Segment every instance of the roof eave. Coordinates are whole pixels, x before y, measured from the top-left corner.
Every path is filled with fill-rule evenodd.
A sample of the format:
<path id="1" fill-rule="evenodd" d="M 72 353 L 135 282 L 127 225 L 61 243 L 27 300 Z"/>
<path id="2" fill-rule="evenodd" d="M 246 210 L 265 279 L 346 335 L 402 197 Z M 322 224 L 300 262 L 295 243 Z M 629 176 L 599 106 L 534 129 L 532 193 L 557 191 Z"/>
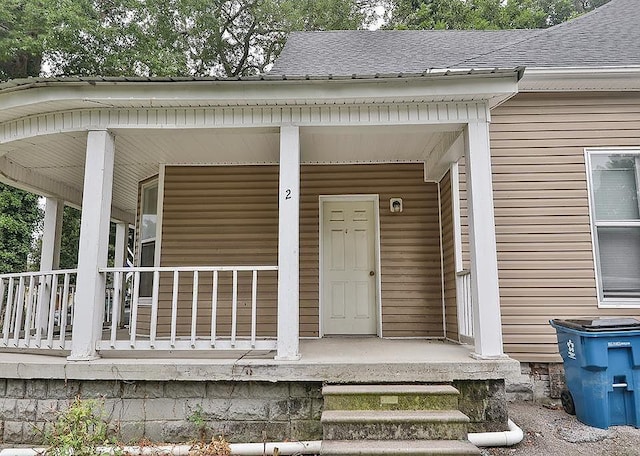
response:
<path id="1" fill-rule="evenodd" d="M 274 76 L 235 80 L 212 78 L 167 78 L 163 79 L 137 78 L 41 78 L 11 81 L 0 86 L 0 108 L 5 120 L 31 114 L 67 109 L 107 108 L 209 107 L 291 105 L 310 105 L 380 103 L 399 103 L 470 100 L 488 100 L 491 106 L 494 100 L 517 93 L 517 82 L 520 72 L 518 68 L 476 70 L 429 70 L 419 74 L 330 76 L 315 78 L 308 76 Z"/>

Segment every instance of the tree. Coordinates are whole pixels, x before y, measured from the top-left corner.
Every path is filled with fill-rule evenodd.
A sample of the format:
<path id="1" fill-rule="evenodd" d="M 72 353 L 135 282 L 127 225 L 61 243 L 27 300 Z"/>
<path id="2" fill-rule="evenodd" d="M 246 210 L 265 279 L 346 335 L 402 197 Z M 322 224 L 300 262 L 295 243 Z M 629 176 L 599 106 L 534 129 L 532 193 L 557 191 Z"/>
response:
<path id="1" fill-rule="evenodd" d="M 592 9 L 605 3 L 610 0 L 448 0 L 392 0 L 391 18 L 387 26 L 391 28 L 424 29 L 503 29 L 526 28 L 544 28 L 558 24 Z"/>
<path id="2" fill-rule="evenodd" d="M 234 77 L 262 72 L 273 62 L 283 46 L 288 32 L 295 30 L 355 29 L 365 26 L 375 19 L 375 6 L 379 0 L 96 0 L 39 0 L 56 7 L 46 14 L 47 26 L 43 34 L 44 57 L 53 75 L 76 75 L 207 76 L 216 75 Z"/>
<path id="3" fill-rule="evenodd" d="M 38 205 L 38 196 L 33 194 L 0 184 L 0 273 L 22 272 L 27 270 L 28 260 L 31 250 L 34 232 L 43 218 Z"/>

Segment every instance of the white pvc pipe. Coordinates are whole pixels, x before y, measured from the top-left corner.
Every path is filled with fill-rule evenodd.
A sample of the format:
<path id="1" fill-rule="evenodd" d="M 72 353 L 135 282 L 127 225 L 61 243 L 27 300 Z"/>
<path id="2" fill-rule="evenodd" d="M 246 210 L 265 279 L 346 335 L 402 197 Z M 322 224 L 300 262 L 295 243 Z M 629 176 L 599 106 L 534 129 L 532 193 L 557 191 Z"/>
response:
<path id="1" fill-rule="evenodd" d="M 286 456 L 288 455 L 305 454 L 319 454 L 320 451 L 321 441 L 302 441 L 300 442 L 279 442 L 257 443 L 246 443 L 230 444 L 231 455 L 238 456 L 255 456 L 272 455 L 277 447 L 279 454 Z M 193 445 L 166 445 L 164 446 L 147 446 L 149 447 L 129 446 L 123 447 L 122 451 L 126 454 L 145 456 L 147 455 L 162 456 L 188 456 L 190 450 Z M 0 456 L 36 456 L 45 454 L 46 448 L 11 448 L 0 451 Z M 114 454 L 114 447 L 98 447 L 98 453 Z"/>
<path id="2" fill-rule="evenodd" d="M 468 440 L 473 444 L 479 447 L 511 446 L 520 443 L 524 436 L 522 429 L 517 426 L 510 418 L 508 421 L 508 431 L 477 433 L 468 433 Z"/>

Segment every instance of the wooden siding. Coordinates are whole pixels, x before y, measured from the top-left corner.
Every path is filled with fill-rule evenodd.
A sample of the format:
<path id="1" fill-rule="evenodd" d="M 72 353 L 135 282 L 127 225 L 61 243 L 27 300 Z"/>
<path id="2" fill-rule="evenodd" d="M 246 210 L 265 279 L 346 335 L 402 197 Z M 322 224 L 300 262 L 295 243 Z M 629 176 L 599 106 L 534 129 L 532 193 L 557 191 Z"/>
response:
<path id="1" fill-rule="evenodd" d="M 424 183 L 422 164 L 383 164 L 377 165 L 306 165 L 301 168 L 300 257 L 300 323 L 301 337 L 318 336 L 319 300 L 318 281 L 319 277 L 318 236 L 319 195 L 366 194 L 380 194 L 381 263 L 383 334 L 388 337 L 443 337 L 437 184 Z M 210 265 L 277 265 L 278 199 L 278 166 L 201 166 L 197 167 L 167 167 L 165 176 L 161 266 Z M 260 272 L 258 289 L 259 293 L 258 326 L 261 335 L 275 335 L 277 308 L 277 274 Z M 188 334 L 191 315 L 191 277 L 181 274 L 178 333 Z M 159 313 L 159 333 L 166 334 L 169 330 L 172 278 L 162 274 Z M 230 299 L 230 278 L 221 274 L 219 306 L 222 316 L 218 321 L 218 332 L 223 336 L 229 331 Z M 241 278 L 240 302 L 240 334 L 247 334 L 250 305 L 249 283 Z M 204 303 L 198 313 L 199 319 L 198 333 L 204 335 L 209 331 L 210 308 Z M 211 302 L 211 277 L 200 277 L 201 301 Z M 404 211 L 400 214 L 390 214 L 388 199 L 392 197 L 403 197 Z"/>
<path id="2" fill-rule="evenodd" d="M 441 179 L 439 186 L 440 190 L 440 204 L 442 245 L 443 259 L 443 273 L 446 329 L 446 337 L 452 340 L 459 341 L 457 312 L 456 289 L 455 241 L 454 243 L 454 226 L 450 172 L 447 172 L 445 176 Z"/>
<path id="3" fill-rule="evenodd" d="M 318 308 L 318 235 L 319 195 L 363 194 L 379 194 L 380 203 L 380 218 L 383 337 L 443 337 L 437 184 L 424 182 L 423 166 L 419 164 L 377 164 L 373 165 L 311 165 L 302 167 L 301 188 L 301 314 L 317 316 Z M 403 198 L 403 212 L 394 214 L 389 211 L 389 200 L 393 197 Z M 304 334 L 317 334 L 317 322 L 315 327 L 304 328 Z"/>
<path id="4" fill-rule="evenodd" d="M 640 96 L 636 93 L 621 94 L 520 94 L 492 112 L 491 138 L 492 162 L 503 332 L 506 352 L 521 361 L 558 361 L 555 331 L 547 324 L 550 318 L 593 316 L 640 315 L 639 309 L 598 309 L 584 158 L 584 147 L 640 146 Z"/>

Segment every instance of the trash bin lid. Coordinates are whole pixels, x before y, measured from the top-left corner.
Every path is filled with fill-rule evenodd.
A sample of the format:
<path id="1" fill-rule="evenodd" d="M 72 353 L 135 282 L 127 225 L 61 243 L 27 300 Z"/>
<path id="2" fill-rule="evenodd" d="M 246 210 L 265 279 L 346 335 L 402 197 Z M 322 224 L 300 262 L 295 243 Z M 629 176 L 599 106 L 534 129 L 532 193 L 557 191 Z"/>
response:
<path id="1" fill-rule="evenodd" d="M 625 318 L 593 318 L 585 317 L 583 318 L 562 320 L 564 319 L 557 319 L 551 320 L 557 325 L 579 330 L 592 332 L 611 331 L 640 330 L 640 320 L 631 317 Z"/>

